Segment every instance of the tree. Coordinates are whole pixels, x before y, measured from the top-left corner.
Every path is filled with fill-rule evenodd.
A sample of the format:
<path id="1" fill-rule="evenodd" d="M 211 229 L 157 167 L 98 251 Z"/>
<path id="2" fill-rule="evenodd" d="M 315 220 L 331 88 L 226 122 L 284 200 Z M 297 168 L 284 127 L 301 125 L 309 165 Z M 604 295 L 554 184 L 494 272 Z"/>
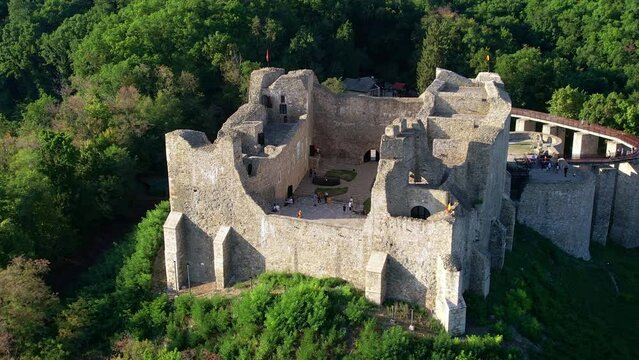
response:
<path id="1" fill-rule="evenodd" d="M 473 28 L 474 23 L 452 11 L 448 9 L 441 9 L 437 15 L 428 16 L 423 19 L 426 35 L 423 40 L 417 65 L 417 87 L 420 92 L 425 90 L 435 78 L 435 71 L 436 67 L 445 68 L 461 73 L 466 73 L 469 69 L 466 53 L 464 51 L 469 45 L 464 40 L 465 35 Z"/>
<path id="2" fill-rule="evenodd" d="M 555 90 L 550 101 L 548 101 L 548 111 L 552 114 L 566 117 L 574 119 L 578 119 L 582 106 L 586 99 L 586 94 L 578 88 L 574 88 L 569 85 L 568 86 Z"/>
<path id="3" fill-rule="evenodd" d="M 332 78 L 327 78 L 322 84 L 335 93 L 342 93 L 346 90 L 345 89 L 341 76 L 340 78 L 330 77 Z"/>
<path id="4" fill-rule="evenodd" d="M 57 297 L 48 287 L 41 277 L 49 271 L 47 259 L 29 260 L 18 256 L 12 260 L 5 270 L 0 271 L 0 354 L 9 357 L 16 356 L 23 353 L 35 342 L 41 339 L 47 330 L 47 326 L 56 310 L 59 302 Z"/>
<path id="5" fill-rule="evenodd" d="M 28 104 L 22 113 L 22 117 L 21 132 L 24 133 L 37 132 L 50 127 L 56 114 L 57 114 L 58 108 L 57 100 L 48 94 L 42 93 L 38 99 Z"/>
<path id="6" fill-rule="evenodd" d="M 639 132 L 639 105 L 629 102 L 624 95 L 614 92 L 607 95 L 599 94 L 593 94 L 584 102 L 582 110 L 580 112 L 580 118 L 589 122 L 616 128 L 628 132 L 636 134 Z"/>
<path id="7" fill-rule="evenodd" d="M 417 66 L 417 87 L 420 92 L 423 92 L 435 78 L 435 68 L 446 66 L 446 55 L 451 45 L 450 38 L 446 36 L 442 21 L 435 20 L 430 22 L 426 30 L 426 35 L 422 42 L 420 57 Z"/>
<path id="8" fill-rule="evenodd" d="M 512 54 L 498 56 L 495 67 L 495 71 L 499 74 L 504 82 L 512 100 L 514 106 L 527 107 L 541 110 L 545 109 L 545 104 L 551 94 L 553 77 L 552 66 L 542 56 L 541 51 L 537 48 L 525 47 Z"/>
<path id="9" fill-rule="evenodd" d="M 5 172 L 0 173 L 0 263 L 4 265 L 9 258 L 21 255 L 54 259 L 73 248 L 75 238 L 67 217 L 64 211 L 65 202 L 64 197 L 51 182 L 34 164 L 39 164 L 39 154 L 31 149 L 20 149 L 12 156 Z"/>

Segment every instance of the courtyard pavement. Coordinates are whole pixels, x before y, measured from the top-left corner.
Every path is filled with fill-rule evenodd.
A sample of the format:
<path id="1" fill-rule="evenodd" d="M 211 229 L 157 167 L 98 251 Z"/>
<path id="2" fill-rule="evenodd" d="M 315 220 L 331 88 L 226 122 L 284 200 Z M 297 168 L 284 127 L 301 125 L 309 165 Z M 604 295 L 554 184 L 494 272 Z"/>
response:
<path id="1" fill-rule="evenodd" d="M 343 205 L 347 205 L 347 201 L 333 201 L 327 204 L 323 202 L 315 205 L 313 198 L 309 196 L 299 196 L 295 198 L 295 203 L 281 208 L 279 215 L 293 217 L 297 217 L 298 211 L 301 210 L 303 219 L 342 226 L 359 227 L 363 226 L 366 216 L 361 215 L 362 205 L 353 209 L 359 212 L 357 213 L 349 211 L 347 207 L 345 212 Z"/>
<path id="2" fill-rule="evenodd" d="M 323 159 L 321 167 L 316 170 L 318 176 L 322 176 L 329 170 L 339 170 L 354 169 L 358 175 L 351 181 L 341 180 L 341 184 L 334 187 L 348 187 L 348 193 L 332 197 L 332 201 L 326 205 L 324 201 L 314 204 L 313 194 L 318 186 L 313 184 L 310 176 L 305 176 L 298 186 L 294 194 L 295 204 L 286 206 L 280 204 L 281 208 L 279 215 L 297 217 L 298 211 L 302 210 L 303 219 L 342 226 L 362 227 L 366 218 L 362 213 L 364 201 L 371 196 L 371 188 L 376 176 L 378 162 L 370 162 L 354 165 L 345 163 L 337 159 Z M 344 211 L 344 205 L 348 206 L 348 200 L 353 197 L 353 212 L 348 210 Z"/>

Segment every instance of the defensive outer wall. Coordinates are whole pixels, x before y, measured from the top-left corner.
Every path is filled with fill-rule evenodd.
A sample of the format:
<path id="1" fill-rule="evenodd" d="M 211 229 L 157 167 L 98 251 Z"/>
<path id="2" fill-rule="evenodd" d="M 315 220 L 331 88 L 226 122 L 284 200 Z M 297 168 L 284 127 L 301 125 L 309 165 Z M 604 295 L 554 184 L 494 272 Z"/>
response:
<path id="1" fill-rule="evenodd" d="M 248 102 L 227 120 L 212 144 L 201 131 L 177 130 L 166 135 L 171 211 L 164 226 L 167 287 L 176 291 L 187 283 L 187 263 L 192 283 L 214 282 L 221 287 L 256 276 L 264 271 L 294 271 L 316 276 L 340 277 L 365 290 L 367 298 L 379 304 L 388 298 L 404 300 L 430 308 L 451 334 L 462 334 L 465 330 L 466 305 L 462 295 L 467 288 L 485 296 L 489 290 L 491 269 L 502 267 L 506 249 L 511 247 L 516 211 L 507 194 L 509 185 L 506 161 L 511 105 L 498 75 L 484 72 L 471 80 L 438 68 L 436 79 L 419 98 L 380 98 L 349 94 L 335 94 L 319 84 L 313 72 L 309 70 L 285 72 L 274 67 L 252 72 Z M 381 155 L 371 195 L 371 211 L 364 221 L 338 226 L 317 220 L 300 219 L 271 213 L 271 203 L 282 201 L 324 157 L 358 163 L 368 149 L 377 149 Z M 412 210 L 421 207 L 430 215 L 425 219 L 411 217 Z M 310 148 L 321 148 L 321 155 L 311 155 Z M 445 210 L 448 203 L 456 205 L 454 213 Z"/>
<path id="2" fill-rule="evenodd" d="M 564 181 L 560 175 L 556 180 L 547 176 L 542 180 L 531 178 L 524 188 L 520 200 L 516 202 L 517 212 L 517 221 L 530 227 L 551 240 L 557 246 L 569 254 L 586 260 L 590 259 L 590 242 L 605 244 L 609 240 L 627 248 L 639 247 L 639 224 L 636 220 L 639 214 L 639 138 L 619 131 L 592 124 L 585 124 L 580 121 L 523 109 L 512 108 L 512 116 L 516 118 L 516 131 L 530 131 L 535 129 L 535 123 L 543 123 L 542 133 L 559 137 L 562 144 L 566 141 L 566 129 L 574 131 L 574 137 L 579 141 L 573 141 L 570 162 L 569 181 Z M 598 154 L 599 137 L 605 141 L 606 154 Z M 624 155 L 616 156 L 621 149 Z"/>

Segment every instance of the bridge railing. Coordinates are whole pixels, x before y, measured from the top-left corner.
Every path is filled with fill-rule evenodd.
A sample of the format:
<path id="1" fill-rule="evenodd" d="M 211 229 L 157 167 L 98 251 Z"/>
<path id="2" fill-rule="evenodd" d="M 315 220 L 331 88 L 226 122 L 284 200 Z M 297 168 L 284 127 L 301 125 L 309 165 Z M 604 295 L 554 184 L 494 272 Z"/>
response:
<path id="1" fill-rule="evenodd" d="M 606 136 L 630 144 L 634 148 L 632 152 L 624 156 L 606 157 L 585 157 L 578 159 L 570 159 L 570 163 L 599 163 L 622 162 L 639 158 L 639 137 L 621 131 L 596 124 L 587 123 L 582 121 L 545 113 L 532 110 L 517 108 L 513 107 L 510 114 L 516 116 L 521 116 L 529 118 L 542 120 L 575 128 Z"/>

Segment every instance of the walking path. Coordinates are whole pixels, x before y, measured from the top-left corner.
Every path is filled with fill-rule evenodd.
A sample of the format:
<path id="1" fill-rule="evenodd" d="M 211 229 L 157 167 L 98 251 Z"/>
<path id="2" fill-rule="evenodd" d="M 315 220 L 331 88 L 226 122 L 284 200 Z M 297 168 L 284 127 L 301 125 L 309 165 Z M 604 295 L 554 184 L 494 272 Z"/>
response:
<path id="1" fill-rule="evenodd" d="M 333 188 L 349 188 L 346 194 L 333 196 L 328 204 L 323 200 L 316 204 L 313 195 L 319 186 L 312 183 L 312 178 L 308 175 L 300 182 L 294 194 L 295 204 L 283 206 L 278 214 L 284 216 L 296 217 L 301 209 L 303 219 L 342 226 L 362 227 L 366 218 L 362 213 L 363 209 L 363 204 L 371 195 L 371 191 L 377 172 L 377 162 L 370 162 L 354 165 L 345 163 L 338 159 L 323 159 L 321 167 L 315 170 L 320 177 L 330 170 L 354 170 L 358 175 L 351 181 L 341 180 L 341 184 Z M 353 211 L 349 211 L 348 204 L 350 198 L 353 198 Z M 343 210 L 346 204 L 346 211 Z"/>
<path id="2" fill-rule="evenodd" d="M 302 212 L 303 219 L 327 223 L 334 225 L 357 227 L 362 227 L 367 216 L 361 215 L 361 206 L 355 208 L 359 213 L 349 211 L 347 207 L 345 212 L 343 205 L 347 205 L 347 202 L 339 201 L 333 201 L 328 204 L 324 202 L 314 205 L 313 198 L 309 196 L 295 197 L 295 203 L 281 208 L 279 215 L 285 216 L 296 217 L 300 209 Z"/>

